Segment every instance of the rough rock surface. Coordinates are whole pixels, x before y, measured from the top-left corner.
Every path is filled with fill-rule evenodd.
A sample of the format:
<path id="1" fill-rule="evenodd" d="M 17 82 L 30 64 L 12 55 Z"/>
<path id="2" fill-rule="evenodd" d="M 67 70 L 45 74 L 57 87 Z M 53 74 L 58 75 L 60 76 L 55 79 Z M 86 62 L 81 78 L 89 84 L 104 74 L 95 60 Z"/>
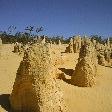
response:
<path id="1" fill-rule="evenodd" d="M 105 59 L 103 55 L 99 54 L 98 57 L 98 64 L 104 66 L 105 66 Z"/>
<path id="2" fill-rule="evenodd" d="M 41 42 L 41 44 L 45 44 L 46 42 L 46 38 L 44 36 Z"/>
<path id="3" fill-rule="evenodd" d="M 18 53 L 20 50 L 19 44 L 16 42 L 14 46 L 14 53 Z"/>
<path id="4" fill-rule="evenodd" d="M 0 37 L 0 46 L 2 43 L 2 41 Z"/>
<path id="5" fill-rule="evenodd" d="M 65 52 L 70 53 L 74 53 L 73 48 L 73 37 L 72 39 L 71 37 L 70 42 L 68 46 L 68 48 L 67 46 Z"/>
<path id="6" fill-rule="evenodd" d="M 0 58 L 1 56 L 1 51 L 2 41 L 0 37 L 0 39 Z"/>
<path id="7" fill-rule="evenodd" d="M 79 53 L 80 52 L 81 44 L 81 37 L 79 36 L 77 36 L 73 38 L 73 47 L 74 53 Z"/>
<path id="8" fill-rule="evenodd" d="M 41 44 L 43 45 L 34 45 L 25 52 L 24 57 L 17 72 L 16 79 L 14 84 L 12 93 L 10 97 L 10 101 L 12 109 L 15 112 L 69 112 L 65 110 L 67 109 L 66 108 L 63 102 L 62 95 L 62 94 L 60 91 L 60 89 L 56 80 L 53 75 L 55 75 L 55 70 L 51 60 L 49 48 L 48 46 Z"/>
<path id="9" fill-rule="evenodd" d="M 90 40 L 85 40 L 85 42 L 83 46 L 82 46 L 80 50 L 78 62 L 76 66 L 75 71 L 72 76 L 71 79 L 71 83 L 77 86 L 82 87 L 90 87 L 94 85 L 95 83 L 95 78 L 97 71 L 97 58 L 94 46 L 93 45 Z"/>

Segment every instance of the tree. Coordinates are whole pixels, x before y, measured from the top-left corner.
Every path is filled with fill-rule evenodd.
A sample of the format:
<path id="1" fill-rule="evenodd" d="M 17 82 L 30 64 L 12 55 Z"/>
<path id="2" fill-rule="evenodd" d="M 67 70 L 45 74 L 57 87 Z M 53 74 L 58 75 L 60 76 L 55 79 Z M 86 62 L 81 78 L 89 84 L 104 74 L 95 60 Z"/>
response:
<path id="1" fill-rule="evenodd" d="M 104 44 L 104 41 L 101 36 L 97 35 L 92 35 L 90 36 L 92 41 L 92 39 L 95 39 L 97 43 L 98 42 L 102 44 Z"/>
<path id="2" fill-rule="evenodd" d="M 33 30 L 34 32 L 34 26 L 28 26 L 24 29 L 27 31 L 29 31 L 30 36 Z"/>
<path id="3" fill-rule="evenodd" d="M 112 44 L 112 37 L 108 38 L 110 39 L 110 43 Z"/>

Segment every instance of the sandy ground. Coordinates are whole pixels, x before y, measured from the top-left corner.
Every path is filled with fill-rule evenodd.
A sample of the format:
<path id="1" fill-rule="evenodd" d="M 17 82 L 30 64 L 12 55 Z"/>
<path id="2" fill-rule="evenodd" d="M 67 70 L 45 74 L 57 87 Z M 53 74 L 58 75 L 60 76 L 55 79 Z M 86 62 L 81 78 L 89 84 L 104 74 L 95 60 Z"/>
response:
<path id="1" fill-rule="evenodd" d="M 3 45 L 1 50 L 0 65 L 0 112 L 5 112 L 9 110 L 9 106 L 8 102 L 9 104 L 8 98 L 10 93 L 11 93 L 14 82 L 16 75 L 17 70 L 19 66 L 20 62 L 22 58 L 12 52 L 13 50 L 13 45 Z"/>
<path id="2" fill-rule="evenodd" d="M 59 83 L 62 90 L 64 99 L 70 112 L 112 112 L 112 68 L 105 67 L 101 66 L 98 66 L 98 74 L 96 78 L 96 85 L 92 88 L 85 88 L 74 86 L 70 84 L 67 81 L 59 80 Z M 8 97 L 9 99 L 9 94 L 11 93 L 17 70 L 22 59 L 22 57 L 18 56 L 19 55 L 13 53 L 12 50 L 13 50 L 13 46 L 11 45 L 4 45 L 2 46 L 1 55 L 2 55 L 0 59 L 0 112 L 9 112 L 9 106 L 10 108 Z M 62 65 L 60 67 L 60 71 L 63 72 L 68 80 L 71 78 L 71 74 L 75 68 L 76 62 L 77 64 L 78 54 L 71 54 L 63 53 L 62 56 L 64 61 Z"/>

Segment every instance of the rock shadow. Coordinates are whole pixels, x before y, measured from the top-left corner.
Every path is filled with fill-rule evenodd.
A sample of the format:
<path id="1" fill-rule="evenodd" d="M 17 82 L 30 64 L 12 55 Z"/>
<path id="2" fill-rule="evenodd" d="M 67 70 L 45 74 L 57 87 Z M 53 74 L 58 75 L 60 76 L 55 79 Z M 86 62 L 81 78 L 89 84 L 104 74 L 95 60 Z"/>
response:
<path id="1" fill-rule="evenodd" d="M 67 83 L 72 85 L 71 78 L 69 79 L 66 78 L 66 74 L 67 75 L 71 77 L 72 75 L 75 71 L 76 70 L 63 68 L 57 68 L 63 72 L 59 75 L 59 79 L 60 79 Z"/>
<path id="2" fill-rule="evenodd" d="M 63 79 L 62 80 L 67 83 L 72 85 L 71 80 L 72 79 L 65 79 L 67 78 Z"/>
<path id="3" fill-rule="evenodd" d="M 67 75 L 72 76 L 72 75 L 74 71 L 73 69 L 60 68 L 58 69 L 60 70 L 66 74 Z"/>
<path id="4" fill-rule="evenodd" d="M 112 68 L 112 66 L 106 66 L 104 67 Z"/>
<path id="5" fill-rule="evenodd" d="M 10 103 L 9 98 L 10 94 L 1 94 L 0 97 L 0 103 L 1 107 L 7 111 L 7 112 L 11 112 L 10 109 L 11 105 L 10 107 Z"/>

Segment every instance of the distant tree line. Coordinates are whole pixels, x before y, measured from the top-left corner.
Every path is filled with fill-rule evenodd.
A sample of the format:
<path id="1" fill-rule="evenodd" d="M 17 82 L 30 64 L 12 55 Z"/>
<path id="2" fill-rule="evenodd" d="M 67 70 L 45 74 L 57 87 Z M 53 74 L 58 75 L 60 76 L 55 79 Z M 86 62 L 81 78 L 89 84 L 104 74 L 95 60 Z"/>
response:
<path id="1" fill-rule="evenodd" d="M 11 43 L 20 42 L 25 44 L 33 40 L 33 38 L 35 38 L 37 33 L 41 32 L 42 30 L 43 32 L 43 27 L 37 27 L 37 28 L 33 26 L 27 26 L 24 31 L 25 32 L 18 32 L 14 33 L 16 29 L 16 27 L 15 26 L 11 26 L 9 27 L 8 27 L 7 31 L 0 31 L 0 37 L 2 40 L 2 42 L 6 44 L 7 43 Z M 31 32 L 35 32 L 35 36 L 34 33 Z"/>
<path id="2" fill-rule="evenodd" d="M 8 27 L 7 31 L 0 31 L 0 39 L 1 37 L 2 41 L 4 44 L 11 43 L 19 42 L 20 43 L 27 44 L 28 42 L 32 42 L 34 39 L 35 38 L 38 36 L 38 33 L 43 31 L 44 30 L 43 27 L 27 26 L 24 30 L 23 32 L 19 32 L 13 33 L 15 32 L 17 28 L 15 26 L 11 26 L 9 27 Z M 64 44 L 68 44 L 70 40 L 71 37 L 67 38 L 66 38 L 62 36 L 55 36 L 51 37 L 46 37 L 46 41 L 49 42 L 51 41 L 56 43 L 57 45 L 59 41 L 59 40 Z M 92 35 L 90 36 L 92 40 L 93 39 L 94 39 L 98 42 L 103 44 L 107 41 L 107 37 L 106 39 L 103 39 L 101 36 L 97 35 Z M 109 38 L 111 43 L 112 43 L 112 37 Z M 43 36 L 40 37 L 43 38 Z"/>
<path id="3" fill-rule="evenodd" d="M 91 39 L 94 39 L 98 42 L 102 44 L 106 43 L 108 38 L 109 38 L 111 44 L 112 42 L 112 37 L 103 38 L 102 36 L 96 35 L 91 35 Z"/>

